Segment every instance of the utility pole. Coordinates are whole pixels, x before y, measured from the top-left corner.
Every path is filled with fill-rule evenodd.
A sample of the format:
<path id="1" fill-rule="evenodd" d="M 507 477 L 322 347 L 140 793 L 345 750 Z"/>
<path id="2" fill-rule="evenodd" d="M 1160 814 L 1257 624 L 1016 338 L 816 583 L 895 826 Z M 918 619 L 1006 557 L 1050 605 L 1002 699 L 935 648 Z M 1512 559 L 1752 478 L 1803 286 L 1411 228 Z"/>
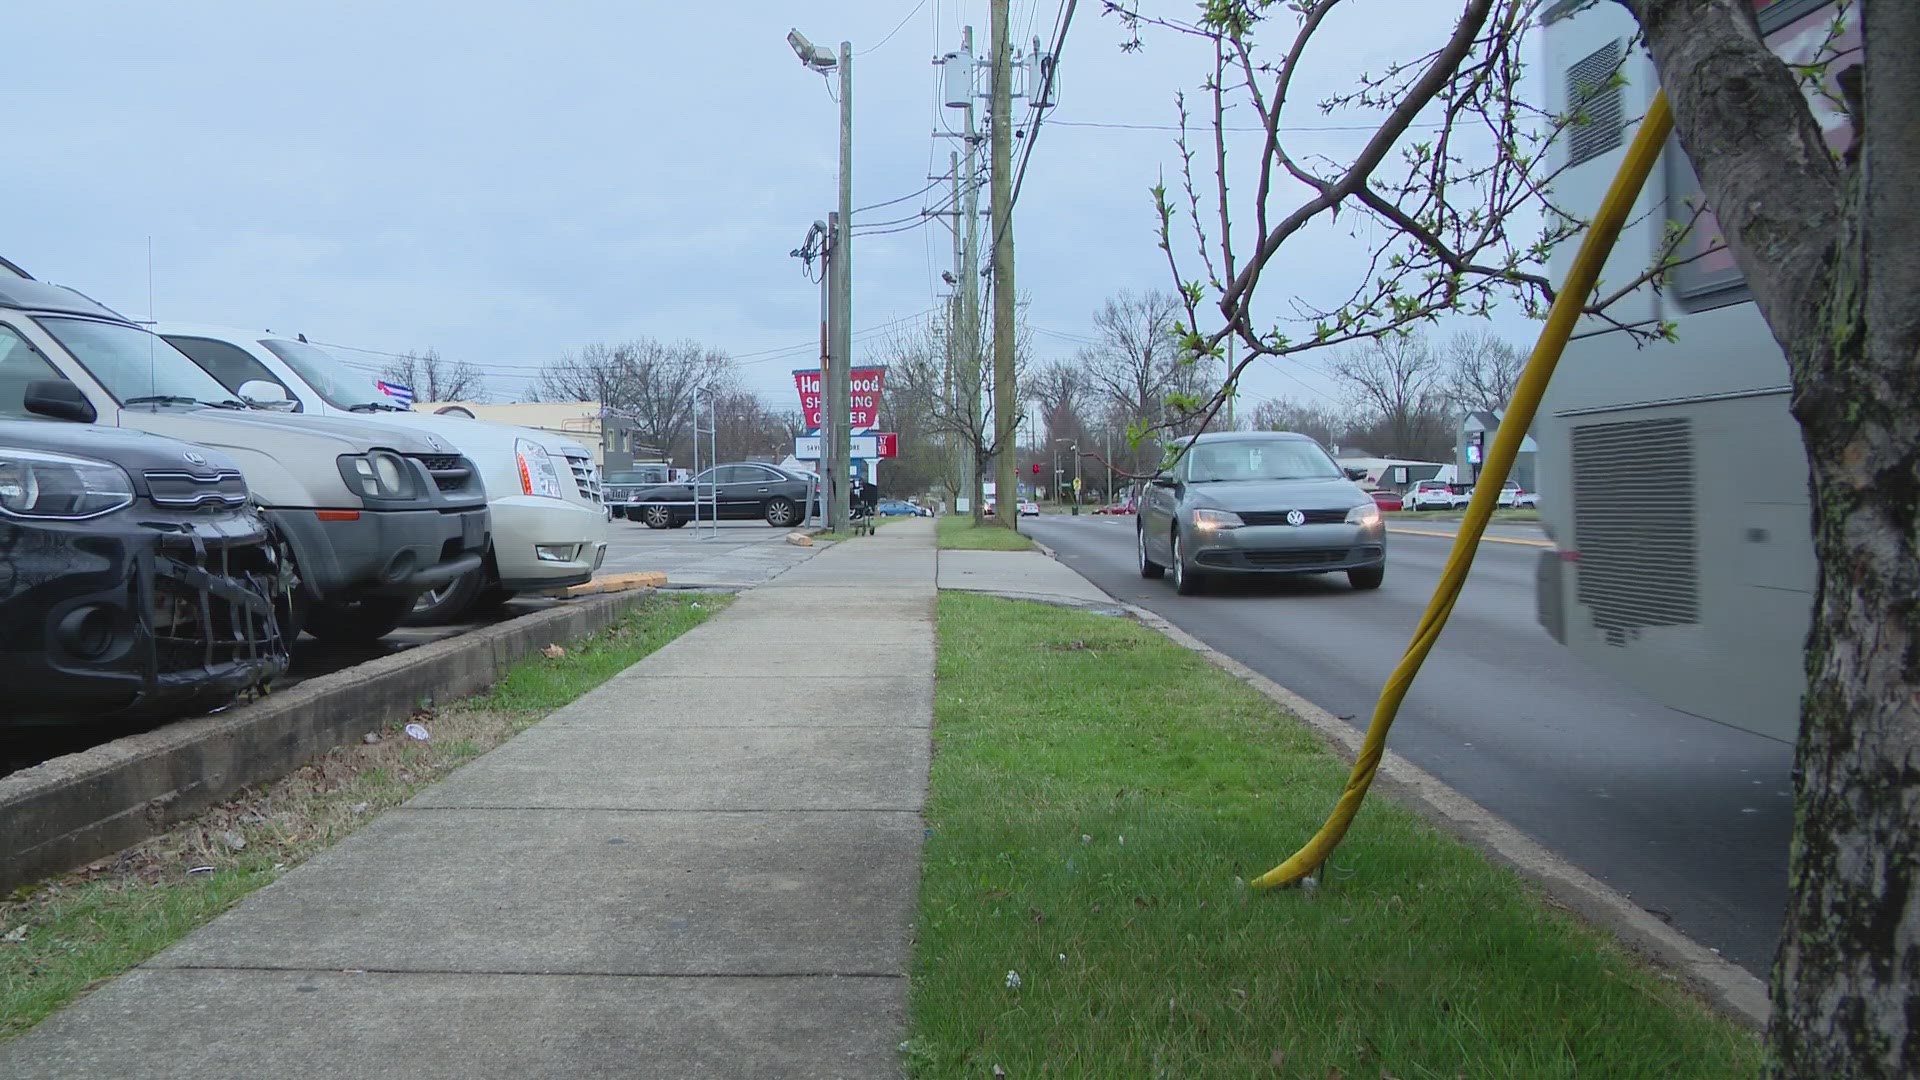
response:
<path id="1" fill-rule="evenodd" d="M 959 387 L 967 397 L 966 415 L 969 429 L 969 442 L 984 441 L 981 414 L 980 328 L 978 227 L 979 223 L 977 161 L 978 143 L 973 87 L 972 26 L 963 28 L 961 59 L 967 82 L 967 99 L 964 110 L 965 173 L 963 191 L 964 238 L 960 276 L 962 295 L 962 371 Z M 979 473 L 979 445 L 968 446 L 969 458 L 963 478 L 975 523 L 984 519 L 983 487 Z"/>
<path id="2" fill-rule="evenodd" d="M 1018 505 L 1012 494 L 1015 488 L 1014 436 L 1016 387 L 1015 382 L 1015 292 L 1013 239 L 1011 226 L 1012 104 L 1012 61 L 1009 32 L 1010 0 L 992 0 L 991 23 L 992 76 L 991 81 L 991 196 L 993 255 L 995 437 L 998 491 L 997 514 L 1000 524 L 1012 529 L 1017 523 Z"/>
<path id="3" fill-rule="evenodd" d="M 833 250 L 836 213 L 829 213 L 829 221 L 816 223 L 820 236 L 822 260 L 821 265 L 820 331 L 819 354 L 823 382 L 829 369 L 832 344 L 831 340 L 833 263 L 836 257 Z M 815 460 L 821 471 L 822 483 L 819 492 L 819 524 L 827 525 L 830 514 L 827 504 L 829 488 L 825 486 L 825 461 Z M 825 456 L 827 414 L 822 386 L 821 456 Z M 809 524 L 813 521 L 814 503 L 810 497 L 807 510 Z"/>
<path id="4" fill-rule="evenodd" d="M 839 44 L 838 70 L 840 83 L 839 224 L 835 256 L 831 263 L 837 282 L 839 321 L 834 333 L 836 358 L 827 395 L 832 408 L 831 447 L 833 478 L 832 530 L 838 534 L 847 531 L 849 517 L 850 459 L 850 387 L 852 304 L 851 252 L 852 202 L 852 46 L 845 40 Z"/>
<path id="5" fill-rule="evenodd" d="M 948 380 L 947 403 L 951 419 L 950 429 L 958 424 L 960 395 L 970 390 L 977 399 L 977 383 L 966 382 L 963 364 L 964 286 L 966 281 L 964 248 L 965 227 L 962 197 L 962 183 L 959 153 L 950 151 L 950 169 L 953 215 L 952 294 L 950 298 L 947 340 Z M 950 447 L 955 457 L 951 467 L 957 486 L 952 493 L 949 513 L 958 513 L 962 497 L 969 499 L 969 510 L 977 501 L 973 488 L 973 452 L 970 435 Z M 970 423 L 971 409 L 964 413 Z"/>

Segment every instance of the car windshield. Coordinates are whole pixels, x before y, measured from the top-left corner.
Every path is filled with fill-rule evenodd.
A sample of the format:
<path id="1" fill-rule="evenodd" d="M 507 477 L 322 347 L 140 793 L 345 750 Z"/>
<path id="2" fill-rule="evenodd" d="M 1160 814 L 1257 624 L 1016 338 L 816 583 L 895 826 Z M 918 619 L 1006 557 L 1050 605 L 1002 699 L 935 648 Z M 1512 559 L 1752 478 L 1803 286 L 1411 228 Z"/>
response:
<path id="1" fill-rule="evenodd" d="M 1197 443 L 1190 452 L 1189 476 L 1193 482 L 1267 481 L 1341 478 L 1344 474 L 1328 455 L 1315 444 L 1304 440 L 1245 440 Z"/>
<path id="2" fill-rule="evenodd" d="M 406 411 L 377 387 L 373 376 L 355 370 L 330 353 L 308 343 L 278 339 L 263 339 L 261 343 L 286 363 L 327 402 L 338 409 L 372 406 L 399 411 Z"/>
<path id="3" fill-rule="evenodd" d="M 155 334 L 128 324 L 78 318 L 42 317 L 38 320 L 120 404 L 143 399 L 176 399 L 184 403 L 221 404 L 234 401 L 232 394 L 196 363 Z"/>

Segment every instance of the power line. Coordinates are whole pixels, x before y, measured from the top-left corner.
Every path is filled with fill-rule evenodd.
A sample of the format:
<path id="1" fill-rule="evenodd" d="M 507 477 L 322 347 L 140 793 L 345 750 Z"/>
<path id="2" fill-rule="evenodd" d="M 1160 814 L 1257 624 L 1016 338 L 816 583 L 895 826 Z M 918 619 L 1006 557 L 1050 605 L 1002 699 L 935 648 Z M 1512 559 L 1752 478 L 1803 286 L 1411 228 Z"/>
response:
<path id="1" fill-rule="evenodd" d="M 919 4 L 879 42 L 872 46 L 862 51 L 857 55 L 869 55 L 887 44 L 910 21 L 926 6 L 927 0 L 920 0 Z"/>
<path id="2" fill-rule="evenodd" d="M 1181 132 L 1180 125 L 1093 121 L 1056 120 L 1050 122 L 1056 126 L 1100 129 Z M 1350 125 L 1282 125 L 1275 130 L 1281 133 L 1353 132 L 1371 132 L 1379 130 L 1379 125 L 1354 124 Z M 1265 133 L 1265 126 L 1223 126 L 1220 130 L 1228 132 Z M 1443 122 L 1411 123 L 1408 129 L 1437 130 L 1444 127 Z M 1199 130 L 1195 125 L 1188 125 L 1187 131 Z"/>
<path id="3" fill-rule="evenodd" d="M 907 201 L 922 195 L 944 181 L 944 177 L 930 182 L 921 189 L 900 197 L 862 207 L 855 208 L 853 212 L 856 216 L 867 211 Z"/>

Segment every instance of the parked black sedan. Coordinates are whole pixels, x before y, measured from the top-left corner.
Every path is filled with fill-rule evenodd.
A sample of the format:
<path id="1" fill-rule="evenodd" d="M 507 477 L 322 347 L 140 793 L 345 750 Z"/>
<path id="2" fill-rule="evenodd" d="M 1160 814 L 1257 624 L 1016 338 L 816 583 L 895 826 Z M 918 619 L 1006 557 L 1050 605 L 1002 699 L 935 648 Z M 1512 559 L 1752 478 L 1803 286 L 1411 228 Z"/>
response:
<path id="1" fill-rule="evenodd" d="M 805 519 L 810 495 L 816 482 L 805 476 L 790 473 L 764 463 L 743 462 L 722 464 L 703 471 L 687 482 L 656 485 L 633 493 L 625 507 L 625 516 L 654 529 L 679 528 L 694 519 L 697 499 L 699 514 L 705 519 L 716 507 L 720 520 L 763 520 L 777 528 L 790 528 Z"/>

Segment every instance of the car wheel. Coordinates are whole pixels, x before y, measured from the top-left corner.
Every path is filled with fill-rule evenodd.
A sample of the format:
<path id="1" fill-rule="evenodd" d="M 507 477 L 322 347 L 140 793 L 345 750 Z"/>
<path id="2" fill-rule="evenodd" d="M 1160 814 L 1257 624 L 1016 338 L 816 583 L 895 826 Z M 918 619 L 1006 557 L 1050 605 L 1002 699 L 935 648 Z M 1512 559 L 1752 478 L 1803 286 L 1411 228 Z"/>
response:
<path id="1" fill-rule="evenodd" d="M 1172 538 L 1170 569 L 1173 576 L 1173 583 L 1177 593 L 1184 596 L 1196 595 L 1203 591 L 1205 582 L 1203 573 L 1189 567 L 1186 560 L 1180 535 L 1177 531 Z"/>
<path id="2" fill-rule="evenodd" d="M 406 625 L 417 626 L 444 625 L 456 621 L 469 612 L 485 584 L 486 572 L 483 568 L 478 568 L 440 586 L 420 594 L 404 621 Z"/>
<path id="3" fill-rule="evenodd" d="M 1384 564 L 1370 567 L 1357 568 L 1346 571 L 1350 584 L 1355 590 L 1370 590 L 1377 589 L 1382 585 L 1384 577 Z"/>
<path id="4" fill-rule="evenodd" d="M 304 628 L 308 634 L 328 644 L 367 644 L 379 639 L 398 627 L 411 611 L 415 598 L 410 595 L 393 596 L 382 595 L 349 602 L 327 602 L 313 605 L 308 613 Z"/>
<path id="5" fill-rule="evenodd" d="M 1137 544 L 1138 566 L 1141 577 L 1149 579 L 1159 579 L 1165 574 L 1165 567 L 1151 561 L 1148 557 L 1145 530 L 1137 528 Z"/>
<path id="6" fill-rule="evenodd" d="M 784 497 L 775 497 L 767 502 L 764 515 L 768 525 L 777 528 L 789 528 L 798 520 L 797 505 L 792 501 Z"/>
<path id="7" fill-rule="evenodd" d="M 673 526 L 673 514 L 670 507 L 655 504 L 644 507 L 641 518 L 644 524 L 651 529 L 665 529 Z"/>

